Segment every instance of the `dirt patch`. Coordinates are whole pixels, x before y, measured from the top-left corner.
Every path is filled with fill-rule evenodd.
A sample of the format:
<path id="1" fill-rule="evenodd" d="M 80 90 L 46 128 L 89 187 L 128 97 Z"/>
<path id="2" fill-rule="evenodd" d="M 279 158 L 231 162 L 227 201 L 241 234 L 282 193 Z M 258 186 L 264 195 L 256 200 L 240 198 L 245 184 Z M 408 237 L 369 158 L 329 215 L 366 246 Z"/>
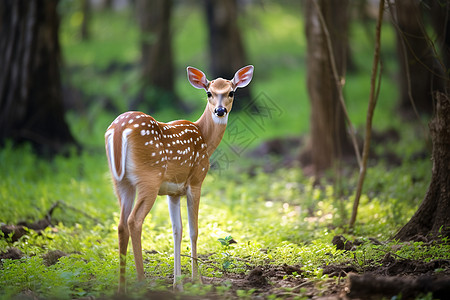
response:
<path id="1" fill-rule="evenodd" d="M 265 277 L 261 267 L 257 267 L 251 271 L 246 277 L 245 279 L 248 281 L 249 285 L 254 286 L 252 287 L 260 288 L 265 286 L 268 284 L 266 276 Z"/>
<path id="2" fill-rule="evenodd" d="M 340 264 L 325 266 L 323 273 L 327 274 L 331 277 L 344 277 L 348 276 L 347 282 L 348 284 L 347 288 L 349 292 L 346 297 L 351 299 L 355 298 L 366 299 L 378 299 L 384 297 L 391 297 L 402 294 L 402 299 L 413 299 L 418 296 L 432 293 L 434 299 L 450 299 L 450 260 L 439 259 L 428 262 L 423 261 L 397 258 L 388 252 L 380 262 L 372 262 L 371 267 L 367 267 L 363 269 L 351 262 Z"/>
<path id="3" fill-rule="evenodd" d="M 50 266 L 56 264 L 59 260 L 60 258 L 69 255 L 64 252 L 59 250 L 53 250 L 46 253 L 42 256 L 44 263 L 46 266 Z"/>
<path id="4" fill-rule="evenodd" d="M 418 296 L 432 293 L 434 299 L 450 299 L 450 277 L 442 278 L 435 278 L 430 276 L 424 275 L 416 277 L 412 276 L 403 277 L 401 276 L 378 276 L 370 273 L 362 275 L 350 274 L 349 279 L 349 285 L 350 293 L 347 295 L 351 298 L 378 299 L 381 297 L 391 297 L 402 294 L 402 299 L 414 299 Z"/>
<path id="5" fill-rule="evenodd" d="M 372 273 L 379 275 L 386 275 L 390 276 L 403 275 L 413 275 L 417 274 L 424 275 L 434 275 L 438 270 L 442 275 L 446 275 L 450 276 L 450 260 L 435 260 L 428 262 L 411 260 L 407 259 L 395 259 L 388 253 L 384 258 L 382 262 L 383 265 L 379 268 L 375 269 Z"/>
<path id="6" fill-rule="evenodd" d="M 14 247 L 10 247 L 12 248 L 9 248 L 3 252 L 0 253 L 0 261 L 4 259 L 13 259 L 13 260 L 22 258 L 23 257 L 23 253 L 18 249 Z"/>
<path id="7" fill-rule="evenodd" d="M 59 206 L 60 202 L 55 202 L 47 212 L 43 218 L 31 223 L 23 221 L 13 225 L 1 225 L 0 230 L 3 234 L 3 238 L 8 239 L 12 242 L 18 241 L 21 237 L 27 234 L 29 228 L 39 233 L 51 225 L 52 215 L 55 209 Z"/>
<path id="8" fill-rule="evenodd" d="M 337 250 L 352 250 L 353 248 L 353 243 L 345 238 L 345 237 L 341 235 L 336 235 L 338 236 L 334 236 L 332 240 L 332 244 L 335 245 Z"/>
<path id="9" fill-rule="evenodd" d="M 211 284 L 216 287 L 227 285 L 231 288 L 225 298 L 238 298 L 238 290 L 251 291 L 251 299 L 266 299 L 270 294 L 281 298 L 290 299 L 297 297 L 306 297 L 316 299 L 379 299 L 402 295 L 402 299 L 414 299 L 419 296 L 431 293 L 434 299 L 450 299 L 450 260 L 434 260 L 429 262 L 401 259 L 391 254 L 387 254 L 381 261 L 368 263 L 368 267 L 361 267 L 353 262 L 324 266 L 323 273 L 329 275 L 330 279 L 322 279 L 306 278 L 305 273 L 299 265 L 292 266 L 288 265 L 274 266 L 267 265 L 263 266 L 258 266 L 248 271 L 247 275 L 230 273 L 221 278 L 205 278 L 205 283 Z"/>
<path id="10" fill-rule="evenodd" d="M 336 295 L 342 294 L 343 288 L 346 284 L 344 280 L 339 282 L 334 279 L 326 280 L 322 280 L 319 287 L 316 286 L 316 281 L 304 277 L 305 272 L 297 265 L 280 265 L 276 266 L 271 265 L 257 266 L 249 271 L 247 275 L 243 274 L 228 273 L 221 278 L 204 278 L 204 283 L 212 285 L 216 287 L 224 286 L 228 286 L 229 288 L 225 295 L 215 295 L 214 299 L 238 299 L 241 291 L 251 294 L 250 299 L 264 299 L 274 296 L 285 299 L 293 299 L 296 297 L 314 297 L 318 295 L 325 296 L 330 296 L 335 295 L 333 299 L 338 299 Z"/>

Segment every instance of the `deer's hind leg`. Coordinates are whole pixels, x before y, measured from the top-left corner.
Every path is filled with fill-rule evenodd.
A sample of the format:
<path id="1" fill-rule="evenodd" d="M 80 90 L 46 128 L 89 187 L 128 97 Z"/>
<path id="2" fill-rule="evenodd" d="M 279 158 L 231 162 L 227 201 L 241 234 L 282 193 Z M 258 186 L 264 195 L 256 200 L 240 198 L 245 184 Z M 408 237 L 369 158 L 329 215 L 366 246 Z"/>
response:
<path id="1" fill-rule="evenodd" d="M 157 196 L 161 182 L 155 182 L 155 180 L 149 180 L 146 182 L 142 181 L 137 184 L 137 198 L 136 203 L 128 219 L 128 227 L 131 237 L 134 257 L 138 280 L 144 280 L 144 275 L 141 240 L 142 232 L 142 226 L 145 218 L 153 206 Z M 151 176 L 151 178 L 156 178 L 159 176 Z"/>
<path id="2" fill-rule="evenodd" d="M 128 226 L 127 222 L 130 214 L 132 210 L 135 197 L 136 193 L 136 189 L 128 180 L 123 180 L 119 182 L 114 182 L 115 191 L 119 201 L 121 211 L 120 214 L 120 219 L 118 227 L 119 258 L 120 271 L 119 284 L 119 292 L 121 293 L 125 292 L 126 286 L 125 288 L 126 279 L 125 275 L 126 271 L 126 257 L 129 239 L 130 235 Z"/>

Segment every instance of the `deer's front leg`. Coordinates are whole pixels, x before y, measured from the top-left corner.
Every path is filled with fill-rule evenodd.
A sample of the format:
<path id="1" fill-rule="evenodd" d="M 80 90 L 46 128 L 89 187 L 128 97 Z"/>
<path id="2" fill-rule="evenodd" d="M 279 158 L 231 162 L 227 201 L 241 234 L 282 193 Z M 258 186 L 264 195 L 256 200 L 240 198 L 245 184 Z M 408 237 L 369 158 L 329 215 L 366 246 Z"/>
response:
<path id="1" fill-rule="evenodd" d="M 198 271 L 197 250 L 198 226 L 198 216 L 201 188 L 200 186 L 196 187 L 190 186 L 187 190 L 187 199 L 188 215 L 189 229 L 191 244 L 192 269 L 192 281 L 198 281 L 202 284 L 202 279 Z"/>
<path id="2" fill-rule="evenodd" d="M 181 275 L 181 251 L 182 229 L 182 223 L 180 209 L 180 196 L 168 196 L 168 203 L 170 216 L 172 224 L 174 245 L 174 281 L 173 285 L 174 289 L 179 291 L 183 290 Z"/>

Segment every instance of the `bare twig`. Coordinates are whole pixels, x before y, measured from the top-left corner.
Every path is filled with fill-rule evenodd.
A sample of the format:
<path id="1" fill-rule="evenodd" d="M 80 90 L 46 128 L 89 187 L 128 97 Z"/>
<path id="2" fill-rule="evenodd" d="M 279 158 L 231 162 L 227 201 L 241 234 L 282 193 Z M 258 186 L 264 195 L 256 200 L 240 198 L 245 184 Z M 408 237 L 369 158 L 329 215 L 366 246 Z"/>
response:
<path id="1" fill-rule="evenodd" d="M 394 253 L 383 249 L 376 248 L 372 248 L 373 250 L 382 252 L 396 257 L 404 260 L 407 260 L 407 258 Z"/>
<path id="2" fill-rule="evenodd" d="M 95 222 L 96 223 L 100 223 L 99 219 L 96 218 L 90 215 L 84 211 L 74 206 L 68 204 L 63 201 L 59 200 L 56 202 L 59 203 L 60 207 L 61 206 L 67 207 L 66 208 L 71 210 L 82 215 L 87 218 Z"/>
<path id="3" fill-rule="evenodd" d="M 217 271 L 222 271 L 224 270 L 220 268 L 216 266 L 215 266 L 213 262 L 205 260 L 202 259 L 197 257 L 195 260 L 192 256 L 184 254 L 180 254 L 181 256 L 191 258 L 189 259 L 193 259 L 202 264 L 208 265 L 209 266 L 213 268 Z"/>
<path id="4" fill-rule="evenodd" d="M 428 140 L 428 131 L 421 118 L 419 114 L 412 94 L 411 79 L 409 65 L 409 61 L 407 49 L 409 49 L 411 53 L 414 57 L 416 61 L 420 63 L 432 73 L 435 72 L 427 66 L 419 59 L 409 44 L 407 48 L 405 33 L 401 29 L 398 24 L 397 16 L 396 13 L 396 9 L 393 8 L 391 2 L 387 1 L 392 18 L 394 26 L 401 36 L 399 39 L 401 47 L 403 54 L 404 63 L 405 67 L 406 78 L 408 93 L 408 97 L 410 101 L 413 111 L 420 125 L 420 126 L 424 133 L 424 135 Z"/>
<path id="5" fill-rule="evenodd" d="M 51 222 L 52 215 L 55 209 L 56 208 L 60 205 L 60 201 L 58 201 L 54 203 L 47 212 L 45 216 L 45 218 L 50 224 Z"/>
<path id="6" fill-rule="evenodd" d="M 392 23 L 401 36 L 402 46 L 405 50 L 409 49 L 412 56 L 417 63 L 418 63 L 433 75 L 441 79 L 446 80 L 447 78 L 445 70 L 446 70 L 445 64 L 442 59 L 432 39 L 428 34 L 426 30 L 423 25 L 423 23 L 420 19 L 416 20 L 420 27 L 422 33 L 422 37 L 425 39 L 433 53 L 435 58 L 441 67 L 442 72 L 438 73 L 428 64 L 423 61 L 417 54 L 414 50 L 412 46 L 407 41 L 407 37 L 413 37 L 414 35 L 406 33 L 400 28 L 396 11 L 397 9 L 392 6 L 395 5 L 390 2 L 392 1 L 387 1 L 389 8 L 391 12 L 392 19 Z"/>
<path id="7" fill-rule="evenodd" d="M 353 228 L 356 220 L 357 212 L 364 182 L 367 166 L 367 162 L 370 148 L 370 144 L 372 128 L 372 121 L 377 99 L 378 92 L 376 92 L 377 76 L 380 52 L 380 46 L 381 28 L 383 16 L 384 8 L 384 2 L 383 0 L 379 2 L 378 19 L 376 29 L 376 33 L 375 50 L 372 68 L 371 80 L 370 95 L 366 123 L 365 137 L 363 150 L 362 165 L 359 176 L 357 189 L 354 202 L 351 218 L 349 225 L 350 228 Z"/>
<path id="8" fill-rule="evenodd" d="M 318 13 L 319 19 L 326 38 L 327 46 L 329 54 L 333 75 L 336 83 L 336 87 L 338 91 L 339 100 L 342 107 L 347 124 L 349 128 L 350 135 L 356 156 L 358 164 L 361 169 L 362 166 L 361 157 L 358 146 L 356 136 L 356 131 L 350 119 L 347 111 L 345 102 L 342 90 L 342 81 L 338 73 L 334 56 L 332 44 L 329 32 L 321 10 L 319 5 L 316 0 L 312 0 L 313 3 Z"/>

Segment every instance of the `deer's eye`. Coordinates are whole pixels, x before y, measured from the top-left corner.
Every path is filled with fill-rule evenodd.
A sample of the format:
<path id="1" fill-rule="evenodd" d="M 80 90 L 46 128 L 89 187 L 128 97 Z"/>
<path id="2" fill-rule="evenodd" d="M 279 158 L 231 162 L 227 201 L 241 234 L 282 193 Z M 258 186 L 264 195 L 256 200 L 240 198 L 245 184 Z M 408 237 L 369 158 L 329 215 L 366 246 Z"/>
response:
<path id="1" fill-rule="evenodd" d="M 212 93 L 208 91 L 207 94 L 208 99 L 209 98 L 212 97 Z"/>
<path id="2" fill-rule="evenodd" d="M 234 91 L 230 91 L 228 96 L 231 98 L 234 97 Z"/>

